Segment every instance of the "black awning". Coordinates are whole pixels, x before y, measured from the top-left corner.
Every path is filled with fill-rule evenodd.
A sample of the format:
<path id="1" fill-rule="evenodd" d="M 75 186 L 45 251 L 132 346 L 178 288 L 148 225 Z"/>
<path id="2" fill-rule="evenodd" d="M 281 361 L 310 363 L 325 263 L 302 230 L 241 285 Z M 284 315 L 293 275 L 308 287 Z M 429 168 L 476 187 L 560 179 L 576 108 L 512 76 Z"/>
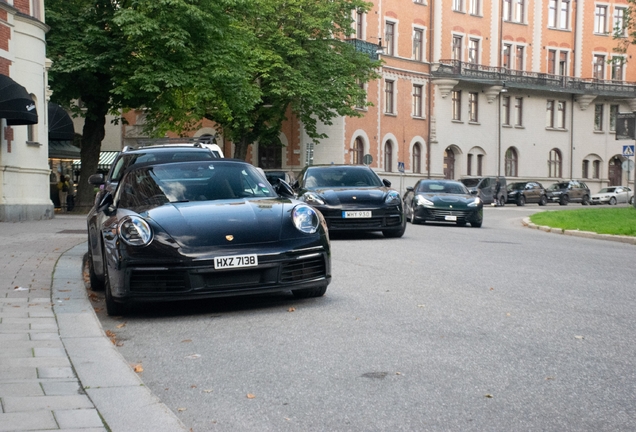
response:
<path id="1" fill-rule="evenodd" d="M 48 105 L 48 131 L 49 141 L 61 140 L 62 141 L 72 141 L 75 136 L 74 126 L 71 118 L 65 110 L 60 105 L 49 102 Z"/>
<path id="2" fill-rule="evenodd" d="M 56 159 L 67 159 L 74 160 L 80 158 L 80 149 L 73 145 L 71 141 L 49 141 L 49 158 Z"/>
<path id="3" fill-rule="evenodd" d="M 36 107 L 34 102 L 26 89 L 7 76 L 0 74 L 0 118 L 5 118 L 8 125 L 26 125 L 38 123 L 38 117 Z"/>

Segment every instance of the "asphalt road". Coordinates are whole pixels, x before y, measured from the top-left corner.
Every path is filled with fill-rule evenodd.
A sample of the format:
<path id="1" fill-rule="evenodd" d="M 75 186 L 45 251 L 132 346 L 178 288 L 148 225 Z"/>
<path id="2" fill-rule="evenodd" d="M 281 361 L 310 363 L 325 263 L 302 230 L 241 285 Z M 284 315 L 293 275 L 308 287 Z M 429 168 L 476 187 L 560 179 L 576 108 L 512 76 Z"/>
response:
<path id="1" fill-rule="evenodd" d="M 375 234 L 332 238 L 333 281 L 323 298 L 296 301 L 290 294 L 149 306 L 123 318 L 106 317 L 100 292 L 94 299 L 102 323 L 131 365 L 140 367 L 143 382 L 195 432 L 218 431 L 636 431 L 636 274 L 633 245 L 547 233 L 522 227 L 521 219 L 540 208 L 529 204 L 525 207 L 486 208 L 483 228 L 459 227 L 451 225 L 409 225 L 403 239 L 387 239 Z M 577 209 L 580 205 L 547 207 L 556 210 Z"/>

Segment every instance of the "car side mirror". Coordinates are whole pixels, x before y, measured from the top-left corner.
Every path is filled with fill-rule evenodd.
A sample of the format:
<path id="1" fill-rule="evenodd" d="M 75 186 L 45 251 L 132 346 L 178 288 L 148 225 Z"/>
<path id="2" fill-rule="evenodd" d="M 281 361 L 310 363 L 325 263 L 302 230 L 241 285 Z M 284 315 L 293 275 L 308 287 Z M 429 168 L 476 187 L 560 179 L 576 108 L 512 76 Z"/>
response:
<path id="1" fill-rule="evenodd" d="M 291 186 L 285 181 L 281 179 L 280 179 L 278 183 L 274 186 L 274 188 L 277 194 L 282 197 L 290 198 L 294 198 L 296 196 L 295 195 Z"/>
<path id="2" fill-rule="evenodd" d="M 88 182 L 89 184 L 97 186 L 102 185 L 105 183 L 105 179 L 103 174 L 99 173 L 101 174 L 94 174 L 89 177 Z"/>
<path id="3" fill-rule="evenodd" d="M 479 195 L 479 190 L 475 189 L 476 190 L 470 190 L 470 194 L 473 195 Z"/>
<path id="4" fill-rule="evenodd" d="M 407 186 L 406 188 L 406 192 L 410 192 L 414 190 L 414 187 L 412 186 Z"/>
<path id="5" fill-rule="evenodd" d="M 387 187 L 390 187 L 391 186 L 391 182 L 390 181 L 386 179 L 382 179 L 383 184 Z"/>

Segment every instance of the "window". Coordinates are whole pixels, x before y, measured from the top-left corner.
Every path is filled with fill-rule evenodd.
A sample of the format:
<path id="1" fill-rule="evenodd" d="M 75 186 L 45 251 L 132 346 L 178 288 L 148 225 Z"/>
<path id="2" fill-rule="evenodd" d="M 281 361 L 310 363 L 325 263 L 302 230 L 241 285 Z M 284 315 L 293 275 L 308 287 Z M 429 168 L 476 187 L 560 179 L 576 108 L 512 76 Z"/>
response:
<path id="1" fill-rule="evenodd" d="M 395 29 L 395 24 L 390 22 L 385 22 L 385 39 L 387 55 L 391 55 L 391 56 L 395 54 L 395 47 L 394 49 L 395 42 L 394 38 L 395 34 L 394 35 Z"/>
<path id="2" fill-rule="evenodd" d="M 470 153 L 468 154 L 467 155 L 467 175 L 470 176 L 472 175 L 472 167 L 473 161 L 472 163 L 473 156 L 474 155 Z"/>
<path id="3" fill-rule="evenodd" d="M 548 51 L 548 74 L 552 74 L 552 75 L 556 74 L 556 59 L 557 51 L 552 49 Z"/>
<path id="4" fill-rule="evenodd" d="M 611 79 L 614 80 L 623 80 L 623 68 L 625 60 L 624 57 L 618 56 L 613 58 L 612 57 L 611 74 Z"/>
<path id="5" fill-rule="evenodd" d="M 471 122 L 478 122 L 478 93 L 474 92 L 470 92 L 469 95 L 469 110 L 468 114 L 470 123 Z"/>
<path id="6" fill-rule="evenodd" d="M 469 13 L 473 15 L 480 15 L 480 5 L 481 1 L 479 0 L 470 0 L 470 6 Z"/>
<path id="7" fill-rule="evenodd" d="M 515 98 L 515 126 L 523 126 L 523 98 L 519 97 Z"/>
<path id="8" fill-rule="evenodd" d="M 514 4 L 513 21 L 520 23 L 523 23 L 525 19 L 525 0 L 514 0 Z"/>
<path id="9" fill-rule="evenodd" d="M 463 12 L 463 0 L 453 0 L 453 11 Z"/>
<path id="10" fill-rule="evenodd" d="M 452 119 L 457 121 L 461 121 L 461 91 L 453 91 L 452 94 Z"/>
<path id="11" fill-rule="evenodd" d="M 422 95 L 423 85 L 413 85 L 413 117 L 422 117 Z"/>
<path id="12" fill-rule="evenodd" d="M 598 160 L 594 160 L 592 166 L 593 167 L 592 178 L 598 179 L 599 177 L 600 179 L 600 161 Z"/>
<path id="13" fill-rule="evenodd" d="M 518 177 L 518 158 L 516 150 L 513 148 L 508 148 L 505 153 L 505 177 Z"/>
<path id="14" fill-rule="evenodd" d="M 614 11 L 613 22 L 613 27 L 612 29 L 615 36 L 620 37 L 625 37 L 627 32 L 626 23 L 625 16 L 626 18 L 626 8 L 620 7 L 615 7 Z"/>
<path id="15" fill-rule="evenodd" d="M 607 6 L 602 6 L 596 5 L 595 10 L 594 33 L 603 34 L 607 33 L 607 13 L 608 9 Z"/>
<path id="16" fill-rule="evenodd" d="M 422 148 L 420 144 L 421 143 L 415 143 L 415 144 L 413 148 L 413 165 L 412 163 L 414 173 L 421 173 L 421 152 Z"/>
<path id="17" fill-rule="evenodd" d="M 479 50 L 479 39 L 470 38 L 469 42 L 468 55 L 468 63 L 473 64 L 477 64 L 478 62 Z"/>
<path id="18" fill-rule="evenodd" d="M 593 78 L 598 79 L 604 79 L 605 61 L 605 56 L 603 55 L 594 55 L 594 62 L 593 69 L 594 67 L 593 74 Z"/>
<path id="19" fill-rule="evenodd" d="M 393 146 L 391 141 L 387 141 L 385 145 L 385 149 L 384 156 L 385 161 L 384 168 L 385 172 L 392 172 L 392 156 Z"/>
<path id="20" fill-rule="evenodd" d="M 557 104 L 557 110 L 556 127 L 562 129 L 566 128 L 565 127 L 566 121 L 565 123 L 566 117 L 566 102 L 564 101 L 558 101 Z"/>
<path id="21" fill-rule="evenodd" d="M 415 29 L 413 32 L 413 59 L 418 61 L 422 61 L 423 57 L 423 29 Z"/>
<path id="22" fill-rule="evenodd" d="M 454 35 L 453 34 L 452 45 L 452 59 L 455 60 L 462 61 L 462 36 Z"/>
<path id="23" fill-rule="evenodd" d="M 520 70 L 520 71 L 524 70 L 524 47 L 522 46 L 517 46 L 516 49 L 516 64 L 515 66 L 516 70 Z"/>
<path id="24" fill-rule="evenodd" d="M 589 160 L 585 159 L 587 160 L 583 160 L 582 165 L 582 178 L 589 178 Z"/>
<path id="25" fill-rule="evenodd" d="M 546 126 L 550 128 L 554 128 L 554 100 L 549 100 L 547 101 L 546 112 Z"/>
<path id="26" fill-rule="evenodd" d="M 549 0 L 548 8 L 548 27 L 552 28 L 565 29 L 569 28 L 570 0 Z"/>
<path id="27" fill-rule="evenodd" d="M 619 105 L 610 105 L 609 131 L 614 132 L 616 131 L 616 123 L 617 115 L 619 112 Z"/>
<path id="28" fill-rule="evenodd" d="M 477 175 L 480 176 L 482 175 L 483 157 L 483 155 L 482 154 L 478 154 L 477 157 Z"/>
<path id="29" fill-rule="evenodd" d="M 512 45 L 510 44 L 504 44 L 503 46 L 502 61 L 502 66 L 505 68 L 511 68 L 511 57 Z"/>
<path id="30" fill-rule="evenodd" d="M 510 126 L 510 100 L 511 100 L 510 96 L 504 96 L 502 100 L 502 124 L 508 126 Z"/>
<path id="31" fill-rule="evenodd" d="M 356 19 L 355 23 L 356 37 L 358 39 L 364 39 L 363 33 L 364 25 L 364 13 L 360 10 L 359 9 L 356 13 Z"/>
<path id="32" fill-rule="evenodd" d="M 549 170 L 548 177 L 555 178 L 561 178 L 562 169 L 561 152 L 557 149 L 552 149 L 549 154 L 548 166 Z"/>
<path id="33" fill-rule="evenodd" d="M 394 81 L 387 80 L 385 83 L 385 113 L 390 114 L 394 114 Z"/>
<path id="34" fill-rule="evenodd" d="M 358 137 L 355 141 L 353 150 L 352 159 L 353 157 L 352 163 L 355 164 L 363 164 L 364 142 L 363 144 L 362 138 Z"/>
<path id="35" fill-rule="evenodd" d="M 561 50 L 559 60 L 559 69 L 558 71 L 559 75 L 563 76 L 567 75 L 567 63 L 568 53 Z"/>
<path id="36" fill-rule="evenodd" d="M 594 127 L 594 131 L 602 131 L 603 129 L 603 111 L 604 105 L 602 104 L 596 104 L 595 106 Z"/>
<path id="37" fill-rule="evenodd" d="M 512 21 L 512 0 L 504 0 L 503 3 L 503 20 L 508 21 Z"/>

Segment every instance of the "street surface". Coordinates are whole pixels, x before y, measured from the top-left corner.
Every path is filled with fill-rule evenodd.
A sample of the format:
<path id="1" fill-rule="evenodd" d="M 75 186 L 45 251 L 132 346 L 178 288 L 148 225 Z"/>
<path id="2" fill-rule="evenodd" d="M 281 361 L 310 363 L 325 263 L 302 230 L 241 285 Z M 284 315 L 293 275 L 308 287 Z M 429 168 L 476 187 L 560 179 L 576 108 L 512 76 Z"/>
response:
<path id="1" fill-rule="evenodd" d="M 217 431 L 636 431 L 636 249 L 633 245 L 547 233 L 522 227 L 521 218 L 542 209 L 536 205 L 486 208 L 483 228 L 409 224 L 402 239 L 384 239 L 381 234 L 332 237 L 333 281 L 323 299 L 295 300 L 290 294 L 147 306 L 124 318 L 106 316 L 101 293 L 93 297 L 102 324 L 132 368 L 137 367 L 143 382 L 195 432 Z M 547 206 L 548 211 L 581 209 L 581 205 Z"/>

